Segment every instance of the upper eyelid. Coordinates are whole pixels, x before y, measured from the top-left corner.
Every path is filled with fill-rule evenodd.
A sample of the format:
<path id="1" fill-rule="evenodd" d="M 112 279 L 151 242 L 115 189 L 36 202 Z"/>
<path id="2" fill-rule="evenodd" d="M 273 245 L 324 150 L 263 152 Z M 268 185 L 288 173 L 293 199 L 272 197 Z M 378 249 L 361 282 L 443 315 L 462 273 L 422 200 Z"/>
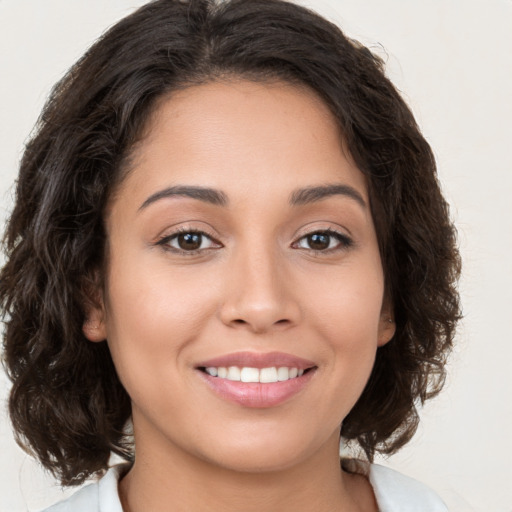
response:
<path id="1" fill-rule="evenodd" d="M 312 234 L 319 233 L 330 233 L 334 235 L 338 235 L 342 237 L 352 239 L 353 237 L 349 230 L 341 227 L 338 228 L 331 226 L 324 225 L 326 226 L 315 226 L 314 228 L 310 228 L 305 231 L 299 230 L 295 235 L 294 239 L 299 240 L 303 238 Z"/>
<path id="2" fill-rule="evenodd" d="M 168 241 L 173 239 L 181 234 L 193 233 L 198 234 L 205 236 L 217 244 L 221 244 L 215 236 L 206 231 L 202 229 L 188 228 L 184 229 L 178 229 L 166 235 L 161 236 L 159 240 L 161 241 L 164 240 Z"/>
<path id="3" fill-rule="evenodd" d="M 301 239 L 311 235 L 321 233 L 325 233 L 334 236 L 339 236 L 345 238 L 351 238 L 349 235 L 342 232 L 338 230 L 332 228 L 328 228 L 326 229 L 316 229 L 308 232 L 300 236 L 298 239 Z"/>
<path id="4" fill-rule="evenodd" d="M 159 240 L 172 238 L 180 234 L 185 233 L 199 233 L 205 235 L 210 238 L 220 243 L 217 235 L 212 232 L 215 230 L 202 227 L 196 227 L 185 225 L 186 226 L 180 225 L 177 227 L 170 227 L 163 231 L 164 234 L 158 235 L 157 239 Z"/>
<path id="5" fill-rule="evenodd" d="M 348 235 L 332 228 L 326 229 L 316 229 L 306 233 L 298 237 L 292 244 L 297 244 L 298 242 L 311 235 L 319 233 L 325 233 L 329 235 L 337 238 L 340 242 L 340 243 L 345 242 L 349 245 L 353 245 L 354 241 L 351 236 Z M 322 252 L 329 252 L 327 251 L 319 251 Z"/>

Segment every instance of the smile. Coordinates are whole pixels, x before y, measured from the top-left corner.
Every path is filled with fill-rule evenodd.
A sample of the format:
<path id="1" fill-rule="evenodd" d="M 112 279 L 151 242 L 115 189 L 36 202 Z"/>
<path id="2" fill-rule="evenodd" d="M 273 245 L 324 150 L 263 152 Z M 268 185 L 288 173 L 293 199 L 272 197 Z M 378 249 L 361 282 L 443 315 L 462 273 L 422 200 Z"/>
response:
<path id="1" fill-rule="evenodd" d="M 237 381 L 247 383 L 273 383 L 287 381 L 302 376 L 305 370 L 294 367 L 287 367 L 283 366 L 279 367 L 268 367 L 259 369 L 254 367 L 241 367 L 236 366 L 224 367 L 208 367 L 203 370 L 211 376 L 232 381 Z"/>
<path id="2" fill-rule="evenodd" d="M 221 399 L 244 407 L 255 408 L 271 408 L 287 402 L 307 388 L 318 368 L 315 362 L 289 354 L 275 352 L 269 353 L 240 352 L 225 355 L 202 362 L 195 367 L 203 381 L 211 391 Z"/>

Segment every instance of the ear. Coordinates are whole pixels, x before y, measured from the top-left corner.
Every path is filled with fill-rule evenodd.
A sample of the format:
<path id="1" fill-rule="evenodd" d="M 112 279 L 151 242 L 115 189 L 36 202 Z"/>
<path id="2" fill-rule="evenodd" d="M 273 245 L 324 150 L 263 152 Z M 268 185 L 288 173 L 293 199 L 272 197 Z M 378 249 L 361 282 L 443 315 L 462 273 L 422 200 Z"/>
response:
<path id="1" fill-rule="evenodd" d="M 89 341 L 96 342 L 100 342 L 106 340 L 106 330 L 104 314 L 103 308 L 98 308 L 96 307 L 91 309 L 86 313 L 86 317 L 83 324 L 82 329 L 85 336 Z"/>
<path id="2" fill-rule="evenodd" d="M 381 312 L 379 323 L 378 336 L 378 347 L 382 346 L 388 343 L 393 337 L 396 331 L 396 325 L 393 313 L 392 308 L 386 300 Z"/>
<path id="3" fill-rule="evenodd" d="M 105 340 L 107 336 L 105 318 L 105 310 L 103 296 L 99 282 L 98 275 L 96 274 L 93 280 L 88 282 L 85 287 L 85 297 L 84 301 L 85 317 L 82 328 L 83 333 L 88 340 L 94 342 L 100 342 Z"/>

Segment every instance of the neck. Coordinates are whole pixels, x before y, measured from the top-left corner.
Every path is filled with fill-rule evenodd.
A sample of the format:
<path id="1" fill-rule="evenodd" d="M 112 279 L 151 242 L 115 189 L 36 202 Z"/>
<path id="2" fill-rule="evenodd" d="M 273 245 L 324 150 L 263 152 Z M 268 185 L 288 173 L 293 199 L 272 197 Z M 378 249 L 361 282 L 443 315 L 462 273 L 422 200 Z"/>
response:
<path id="1" fill-rule="evenodd" d="M 365 478 L 343 472 L 341 468 L 338 453 L 338 436 L 334 433 L 332 437 L 319 451 L 289 467 L 271 471 L 240 472 L 196 457 L 174 446 L 168 446 L 164 449 L 153 450 L 155 444 L 137 445 L 136 463 L 120 483 L 119 490 L 124 512 L 140 512 L 146 510 L 157 512 L 168 511 L 171 503 L 173 512 L 220 510 L 224 512 L 260 512 L 264 510 L 272 510 L 300 512 L 330 512 L 334 510 L 353 512 L 377 510 L 369 484 Z"/>

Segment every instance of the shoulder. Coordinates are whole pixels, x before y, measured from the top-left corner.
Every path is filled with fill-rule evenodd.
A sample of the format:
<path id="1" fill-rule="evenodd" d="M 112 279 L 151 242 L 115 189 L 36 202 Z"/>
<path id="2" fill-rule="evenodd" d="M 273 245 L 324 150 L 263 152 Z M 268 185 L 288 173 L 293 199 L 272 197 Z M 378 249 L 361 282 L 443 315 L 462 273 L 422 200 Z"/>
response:
<path id="1" fill-rule="evenodd" d="M 448 512 L 447 507 L 441 499 L 434 491 L 424 484 L 412 478 L 406 476 L 390 468 L 375 464 L 369 466 L 368 478 L 373 488 L 380 512 Z"/>
<path id="2" fill-rule="evenodd" d="M 54 505 L 41 512 L 123 512 L 120 502 L 118 492 L 118 483 L 120 478 L 126 471 L 130 465 L 122 464 L 110 468 L 104 476 L 99 481 L 84 487 L 78 491 L 69 498 Z"/>

